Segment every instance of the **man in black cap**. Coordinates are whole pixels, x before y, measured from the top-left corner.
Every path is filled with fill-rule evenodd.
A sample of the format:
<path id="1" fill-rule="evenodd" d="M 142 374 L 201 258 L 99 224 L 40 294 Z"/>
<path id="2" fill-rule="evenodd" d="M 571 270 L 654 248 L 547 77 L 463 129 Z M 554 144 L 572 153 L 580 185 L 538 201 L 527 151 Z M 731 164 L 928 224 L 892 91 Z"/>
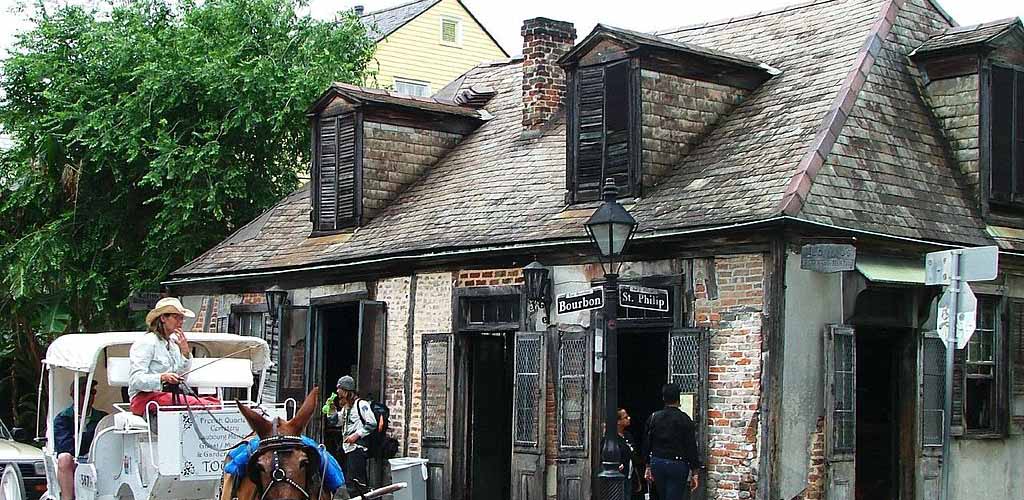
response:
<path id="1" fill-rule="evenodd" d="M 343 429 L 343 441 L 341 445 L 344 454 L 343 465 L 346 489 L 351 496 L 356 496 L 369 491 L 367 475 L 367 449 L 364 438 L 376 429 L 377 423 L 369 401 L 359 398 L 356 391 L 356 385 L 353 377 L 347 375 L 339 378 L 337 382 L 337 394 L 333 406 L 339 427 Z"/>
<path id="2" fill-rule="evenodd" d="M 95 401 L 97 381 L 93 380 L 91 386 L 87 382 L 87 377 L 81 377 L 77 379 L 78 391 L 78 399 L 58 414 L 54 419 L 53 427 L 54 441 L 54 451 L 57 457 L 57 477 L 60 487 L 62 500 L 70 500 L 74 498 L 74 475 L 77 464 L 77 458 L 84 458 L 88 455 L 97 425 L 107 413 L 92 408 Z M 76 404 L 79 418 L 85 412 L 84 426 L 81 430 L 81 444 L 76 458 L 75 435 Z M 70 385 L 71 398 L 75 399 L 75 382 Z"/>
<path id="3" fill-rule="evenodd" d="M 697 489 L 699 481 L 699 470 L 705 466 L 699 460 L 696 439 L 696 425 L 689 415 L 680 409 L 680 388 L 677 384 L 671 383 L 664 386 L 662 391 L 665 407 L 651 415 L 648 419 L 645 430 L 645 455 L 648 459 L 648 465 L 644 477 L 649 481 L 653 480 L 659 496 L 662 500 L 689 500 L 690 492 Z M 688 477 L 690 488 L 686 488 Z"/>

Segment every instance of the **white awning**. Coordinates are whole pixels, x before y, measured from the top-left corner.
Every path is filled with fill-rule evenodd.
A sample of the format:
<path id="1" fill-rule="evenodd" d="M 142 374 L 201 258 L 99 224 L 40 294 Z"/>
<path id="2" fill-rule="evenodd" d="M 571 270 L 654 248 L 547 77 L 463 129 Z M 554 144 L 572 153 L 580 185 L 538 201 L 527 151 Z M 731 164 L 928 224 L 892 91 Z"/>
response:
<path id="1" fill-rule="evenodd" d="M 101 355 L 114 356 L 127 356 L 131 345 L 146 332 L 105 332 L 89 334 L 68 334 L 58 337 L 50 344 L 43 362 L 51 368 L 63 368 L 80 372 L 90 372 L 94 370 Z M 256 337 L 242 336 L 223 333 L 185 332 L 190 344 L 198 357 L 211 358 L 227 357 L 249 359 L 254 370 L 260 371 L 272 365 L 269 347 L 265 340 Z"/>

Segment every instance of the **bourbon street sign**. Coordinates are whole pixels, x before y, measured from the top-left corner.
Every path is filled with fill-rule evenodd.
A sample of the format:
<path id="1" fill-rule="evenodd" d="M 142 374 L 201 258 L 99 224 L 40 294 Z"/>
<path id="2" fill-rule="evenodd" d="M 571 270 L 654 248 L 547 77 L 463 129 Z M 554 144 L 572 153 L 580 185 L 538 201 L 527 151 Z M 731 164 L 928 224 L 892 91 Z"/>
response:
<path id="1" fill-rule="evenodd" d="M 561 294 L 556 297 L 556 314 L 565 314 L 603 307 L 604 301 L 601 287 L 593 287 L 592 289 L 576 292 Z"/>
<path id="2" fill-rule="evenodd" d="M 669 312 L 669 306 L 668 291 L 663 289 L 648 288 L 639 286 L 627 285 L 620 285 L 619 290 L 619 304 L 624 307 L 662 312 Z"/>

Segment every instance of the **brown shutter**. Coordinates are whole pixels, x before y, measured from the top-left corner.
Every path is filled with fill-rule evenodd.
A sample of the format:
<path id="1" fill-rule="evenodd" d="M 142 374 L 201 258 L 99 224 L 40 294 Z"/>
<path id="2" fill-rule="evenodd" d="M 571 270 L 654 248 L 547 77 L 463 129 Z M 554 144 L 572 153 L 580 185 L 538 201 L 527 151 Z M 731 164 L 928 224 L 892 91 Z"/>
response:
<path id="1" fill-rule="evenodd" d="M 1010 302 L 1009 337 L 1012 388 L 1010 393 L 1015 397 L 1010 400 L 1024 396 L 1024 301 L 1017 300 Z M 1014 423 L 1024 427 L 1024 411 L 1018 410 L 1014 416 Z"/>
<path id="2" fill-rule="evenodd" d="M 337 218 L 337 122 L 335 117 L 331 117 L 319 120 L 317 166 L 316 179 L 317 193 L 315 210 L 317 218 L 317 230 L 332 230 L 336 228 Z"/>
<path id="3" fill-rule="evenodd" d="M 631 113 L 629 85 L 630 77 L 630 61 L 626 60 L 608 65 L 605 70 L 605 144 L 604 148 L 605 156 L 604 172 L 602 178 L 613 177 L 621 195 L 630 193 L 630 153 L 629 149 L 630 137 L 630 118 Z"/>
<path id="4" fill-rule="evenodd" d="M 963 435 L 965 430 L 964 413 L 964 390 L 965 386 L 964 377 L 964 365 L 966 349 L 954 349 L 953 384 L 951 427 L 951 434 L 955 436 L 959 436 Z"/>
<path id="5" fill-rule="evenodd" d="M 576 191 L 575 196 L 577 201 L 594 200 L 599 198 L 603 179 L 602 164 L 604 145 L 604 67 L 589 67 L 579 69 L 577 80 L 577 144 L 574 186 Z"/>
<path id="6" fill-rule="evenodd" d="M 990 131 L 991 143 L 991 191 L 997 198 L 1004 199 L 1014 191 L 1024 192 L 1024 176 L 1019 175 L 1015 183 L 1013 168 L 1013 106 L 1009 105 L 1013 102 L 1014 88 L 1014 70 L 1009 68 L 993 66 L 991 70 L 991 127 Z"/>
<path id="7" fill-rule="evenodd" d="M 356 121 L 353 112 L 338 116 L 337 128 L 338 132 L 338 167 L 337 185 L 338 207 L 338 228 L 355 225 L 356 206 Z"/>
<path id="8" fill-rule="evenodd" d="M 1015 129 L 1014 148 L 1014 170 L 1017 176 L 1017 194 L 1024 194 L 1024 71 L 1015 71 L 1016 80 L 1015 91 L 1015 118 L 1014 131 Z"/>

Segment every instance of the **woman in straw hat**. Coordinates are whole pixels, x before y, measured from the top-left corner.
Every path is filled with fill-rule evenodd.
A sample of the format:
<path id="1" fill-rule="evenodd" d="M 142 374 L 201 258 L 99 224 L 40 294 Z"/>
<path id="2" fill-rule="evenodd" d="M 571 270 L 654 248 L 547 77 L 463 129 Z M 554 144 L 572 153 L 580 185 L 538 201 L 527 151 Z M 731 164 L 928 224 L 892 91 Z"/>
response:
<path id="1" fill-rule="evenodd" d="M 146 321 L 149 330 L 143 337 L 133 343 L 130 352 L 129 394 L 132 412 L 140 416 L 145 413 L 148 403 L 155 402 L 162 406 L 178 404 L 201 405 L 216 405 L 220 403 L 216 398 L 189 396 L 167 391 L 170 388 L 177 387 L 182 380 L 181 374 L 189 370 L 192 356 L 188 341 L 182 328 L 184 317 L 196 317 L 192 311 L 183 307 L 178 298 L 167 297 L 159 300 L 154 308 L 147 314 Z"/>

